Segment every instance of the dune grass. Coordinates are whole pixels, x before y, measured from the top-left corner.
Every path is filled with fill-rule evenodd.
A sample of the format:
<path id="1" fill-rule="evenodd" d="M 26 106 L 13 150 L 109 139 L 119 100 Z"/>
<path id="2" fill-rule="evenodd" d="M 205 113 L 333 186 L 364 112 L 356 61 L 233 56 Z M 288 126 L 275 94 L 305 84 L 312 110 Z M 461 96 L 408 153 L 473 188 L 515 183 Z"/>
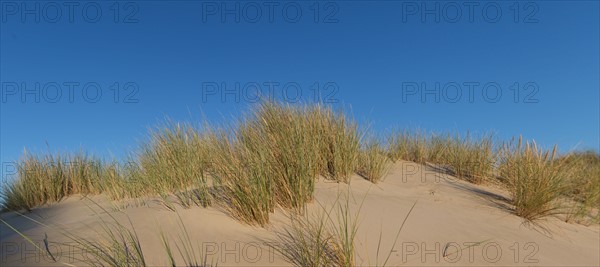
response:
<path id="1" fill-rule="evenodd" d="M 316 126 L 323 135 L 321 136 L 324 140 L 321 144 L 321 152 L 325 161 L 324 163 L 327 171 L 323 174 L 328 178 L 340 182 L 348 183 L 350 175 L 354 173 L 358 159 L 358 154 L 360 146 L 360 135 L 357 124 L 345 117 L 343 113 L 336 113 L 330 109 L 320 108 L 315 111 L 317 115 Z"/>
<path id="2" fill-rule="evenodd" d="M 558 160 L 557 152 L 542 150 L 533 142 L 525 142 L 521 139 L 498 147 L 495 143 L 495 138 L 490 134 L 477 137 L 443 134 L 426 134 L 421 131 L 411 131 L 405 130 L 388 136 L 387 151 L 388 157 L 394 161 L 401 159 L 423 164 L 428 162 L 445 166 L 455 177 L 477 184 L 497 179 L 504 184 L 512 195 L 516 214 L 532 221 L 550 215 L 567 214 L 567 219 L 582 218 L 596 211 L 596 221 L 600 216 L 598 211 L 600 192 L 600 161 L 597 153 L 587 153 L 587 156 L 577 156 L 577 153 L 566 153 L 562 160 Z M 560 200 L 565 195 L 574 200 L 571 211 L 565 210 Z"/>
<path id="3" fill-rule="evenodd" d="M 167 193 L 174 195 L 182 206 L 188 207 L 194 204 L 206 207 L 211 203 L 211 197 L 208 190 L 208 180 L 206 175 L 209 163 L 204 137 L 198 131 L 188 124 L 175 123 L 168 121 L 165 125 L 150 132 L 150 142 L 143 145 L 137 159 L 143 179 L 141 185 L 147 194 L 163 195 Z"/>
<path id="4" fill-rule="evenodd" d="M 566 157 L 557 159 L 570 166 L 570 173 L 566 182 L 568 190 L 563 194 L 572 200 L 571 204 L 567 213 L 566 221 L 574 221 L 578 220 L 585 221 L 589 216 L 595 212 L 595 216 L 591 218 L 591 221 L 600 222 L 600 191 L 600 155 L 594 152 L 581 152 L 577 153 L 573 153 Z"/>
<path id="5" fill-rule="evenodd" d="M 373 139 L 367 142 L 361 150 L 359 156 L 357 171 L 357 173 L 373 183 L 377 183 L 382 180 L 387 173 L 389 169 L 390 165 L 390 158 L 386 154 L 386 150 L 377 140 Z"/>
<path id="6" fill-rule="evenodd" d="M 558 195 L 572 199 L 577 205 L 571 208 L 572 218 L 584 216 L 598 209 L 599 165 L 591 156 L 567 157 L 572 160 L 557 160 L 553 152 L 542 151 L 533 143 L 510 145 L 499 148 L 491 134 L 476 137 L 403 130 L 388 135 L 385 145 L 367 138 L 363 141 L 362 131 L 354 121 L 343 113 L 319 104 L 307 105 L 293 105 L 271 102 L 261 102 L 233 126 L 225 130 L 205 125 L 201 130 L 189 124 L 169 121 L 150 131 L 149 138 L 124 164 L 103 161 L 82 153 L 39 156 L 26 154 L 17 164 L 18 178 L 8 182 L 0 192 L 2 210 L 30 210 L 34 207 L 59 201 L 71 195 L 105 194 L 114 200 L 160 197 L 167 208 L 174 209 L 174 202 L 186 208 L 193 206 L 208 206 L 215 202 L 225 206 L 233 216 L 246 223 L 264 226 L 269 223 L 269 215 L 277 206 L 302 212 L 305 204 L 313 200 L 315 180 L 321 177 L 338 182 L 349 183 L 351 174 L 357 173 L 373 183 L 382 181 L 389 166 L 389 161 L 406 160 L 422 164 L 431 163 L 441 165 L 457 177 L 476 184 L 497 178 L 512 192 L 518 215 L 531 219 L 557 212 L 553 206 Z"/>
<path id="7" fill-rule="evenodd" d="M 2 211 L 29 211 L 35 207 L 60 201 L 68 196 L 104 194 L 115 200 L 161 197 L 166 207 L 175 211 L 172 200 L 183 207 L 219 205 L 240 221 L 249 225 L 268 226 L 271 215 L 278 207 L 291 211 L 293 222 L 278 235 L 282 245 L 275 248 L 291 263 L 300 266 L 355 266 L 355 239 L 358 227 L 358 214 L 351 216 L 349 198 L 311 219 L 306 214 L 306 204 L 313 201 L 316 181 L 319 177 L 342 183 L 349 183 L 351 175 L 355 173 L 374 183 L 382 182 L 391 163 L 400 159 L 424 164 L 431 163 L 441 165 L 457 177 L 478 185 L 495 178 L 508 188 L 516 215 L 532 221 L 552 215 L 566 215 L 566 221 L 584 220 L 593 215 L 596 222 L 600 222 L 600 156 L 596 153 L 568 153 L 559 157 L 556 149 L 544 150 L 533 142 L 513 141 L 498 147 L 492 134 L 475 137 L 445 134 L 428 134 L 423 131 L 399 131 L 388 136 L 385 145 L 374 139 L 363 139 L 358 124 L 342 113 L 320 105 L 290 105 L 263 101 L 229 129 L 218 129 L 207 126 L 200 130 L 188 124 L 169 122 L 151 131 L 149 140 L 124 164 L 101 160 L 82 153 L 39 156 L 27 154 L 17 163 L 17 178 L 4 185 L 0 192 Z M 110 221 L 102 220 L 99 242 L 74 235 L 66 231 L 59 231 L 85 251 L 91 252 L 92 258 L 78 259 L 88 266 L 146 266 L 143 250 L 132 223 L 123 226 L 110 214 Z M 180 262 L 187 266 L 209 265 L 206 259 L 194 253 L 194 247 L 184 226 L 180 221 L 181 232 L 174 242 L 161 232 L 161 240 L 169 265 L 174 266 Z M 28 242 L 34 242 L 20 233 Z"/>
<path id="8" fill-rule="evenodd" d="M 493 144 L 493 137 L 490 135 L 475 139 L 468 135 L 463 138 L 459 136 L 451 139 L 446 139 L 447 147 L 447 151 L 444 158 L 436 160 L 438 162 L 448 164 L 456 177 L 464 179 L 475 184 L 479 184 L 493 175 L 493 168 L 497 160 Z"/>
<path id="9" fill-rule="evenodd" d="M 50 155 L 42 157 L 26 154 L 17 164 L 18 179 L 11 183 L 5 184 L 0 194 L 4 200 L 2 208 L 6 210 L 29 210 L 34 207 L 50 203 L 57 202 L 68 196 L 75 194 L 96 194 L 102 192 L 106 178 L 109 175 L 114 171 L 114 166 L 106 164 L 99 160 L 80 153 L 72 156 L 68 155 Z"/>
<path id="10" fill-rule="evenodd" d="M 256 111 L 251 130 L 247 134 L 249 139 L 259 140 L 268 157 L 265 163 L 269 165 L 275 189 L 274 196 L 277 203 L 286 208 L 301 208 L 313 198 L 315 179 L 318 172 L 320 157 L 314 153 L 319 147 L 319 136 L 311 134 L 315 131 L 310 119 L 303 116 L 308 112 L 303 108 L 298 108 L 287 105 L 276 105 L 272 103 L 265 103 Z"/>
<path id="11" fill-rule="evenodd" d="M 335 266 L 339 261 L 339 253 L 333 241 L 332 235 L 329 231 L 325 215 L 322 213 L 312 217 L 303 217 L 296 215 L 291 221 L 290 225 L 278 233 L 278 242 L 272 247 L 289 262 L 297 266 L 308 266 L 312 267 L 329 266 Z"/>
<path id="12" fill-rule="evenodd" d="M 337 257 L 339 266 L 351 267 L 356 265 L 355 252 L 355 240 L 358 229 L 358 220 L 363 201 L 360 205 L 357 212 L 354 216 L 351 215 L 350 204 L 351 195 L 349 189 L 347 194 L 344 198 L 344 203 L 337 205 L 336 219 L 334 220 L 329 216 L 330 221 L 333 226 L 331 231 L 333 234 L 334 245 L 335 243 L 338 250 L 338 255 Z"/>
<path id="13" fill-rule="evenodd" d="M 453 158 L 460 157 L 461 153 L 453 153 L 455 148 L 459 147 L 458 143 L 460 140 L 459 136 L 454 137 L 450 134 L 430 133 L 428 136 L 422 137 L 425 141 L 424 142 L 423 148 L 426 152 L 423 154 L 426 155 L 424 160 L 431 163 L 445 164 L 447 165 L 451 163 Z"/>
<path id="14" fill-rule="evenodd" d="M 274 188 L 271 167 L 267 162 L 268 152 L 264 146 L 254 140 L 242 139 L 238 135 L 232 140 L 223 133 L 213 135 L 210 147 L 212 156 L 211 173 L 218 188 L 220 197 L 224 202 L 231 215 L 248 224 L 266 225 L 269 221 L 269 213 L 274 211 L 275 206 L 274 197 Z"/>
<path id="15" fill-rule="evenodd" d="M 212 161 L 211 172 L 217 184 L 221 186 L 228 207 L 232 215 L 247 223 L 265 226 L 269 221 L 269 213 L 273 212 L 276 205 L 301 211 L 305 204 L 313 199 L 315 179 L 319 174 L 337 181 L 347 182 L 350 174 L 354 171 L 358 153 L 359 137 L 355 126 L 349 126 L 345 118 L 337 115 L 329 109 L 318 106 L 294 106 L 264 102 L 247 117 L 238 123 L 231 136 L 223 132 L 212 136 L 209 147 Z"/>
<path id="16" fill-rule="evenodd" d="M 105 193 L 114 200 L 161 195 L 175 195 L 182 206 L 188 207 L 193 204 L 208 206 L 211 201 L 208 189 L 208 180 L 206 175 L 207 161 L 205 157 L 206 150 L 202 136 L 188 125 L 170 123 L 164 127 L 152 131 L 149 143 L 143 144 L 140 152 L 125 163 L 105 162 L 82 153 L 62 155 L 35 156 L 26 154 L 17 164 L 17 179 L 4 186 L 0 193 L 4 201 L 2 205 L 3 210 L 29 210 L 34 207 L 58 201 L 66 197 L 77 194 L 85 195 Z"/>
<path id="17" fill-rule="evenodd" d="M 421 131 L 415 131 L 404 130 L 400 131 L 393 131 L 388 137 L 388 155 L 392 161 L 396 161 L 400 159 L 414 162 L 424 164 L 428 158 L 427 139 L 425 134 Z"/>
<path id="18" fill-rule="evenodd" d="M 319 175 L 340 182 L 348 182 L 358 163 L 359 135 L 356 123 L 330 108 L 319 105 L 293 106 L 264 101 L 228 132 L 208 128 L 201 131 L 189 125 L 168 121 L 161 126 L 151 130 L 149 138 L 124 166 L 111 165 L 83 155 L 35 157 L 29 156 L 20 162 L 18 178 L 2 190 L 3 197 L 7 200 L 3 205 L 4 210 L 30 209 L 75 194 L 96 194 L 105 193 L 114 200 L 145 197 L 161 197 L 166 207 L 173 209 L 171 198 L 185 208 L 193 205 L 206 206 L 212 203 L 210 189 L 223 193 L 222 198 L 235 216 L 249 223 L 266 224 L 268 220 L 268 213 L 273 212 L 275 205 L 300 210 L 313 198 L 315 180 Z M 66 160 L 77 165 L 67 166 L 61 163 Z"/>
<path id="19" fill-rule="evenodd" d="M 509 144 L 504 147 L 499 168 L 499 173 L 503 180 L 507 185 L 512 197 L 512 201 L 517 215 L 529 220 L 535 220 L 550 215 L 560 214 L 562 208 L 558 200 L 563 192 L 567 190 L 565 180 L 568 173 L 568 165 L 563 161 L 556 161 L 556 146 L 551 150 L 545 150 L 537 146 L 535 142 L 531 143 L 527 142 L 524 143 L 521 137 L 517 143 Z"/>
<path id="20" fill-rule="evenodd" d="M 393 133 L 388 138 L 388 155 L 394 162 L 399 159 L 416 162 L 421 164 L 430 163 L 441 164 L 447 166 L 452 173 L 458 178 L 464 179 L 470 182 L 478 184 L 492 175 L 494 165 L 497 161 L 494 147 L 494 143 L 492 135 L 485 135 L 479 138 L 474 138 L 469 135 L 462 137 L 458 134 L 454 136 L 447 134 L 426 133 L 419 130 L 412 131 L 404 130 L 404 131 Z"/>

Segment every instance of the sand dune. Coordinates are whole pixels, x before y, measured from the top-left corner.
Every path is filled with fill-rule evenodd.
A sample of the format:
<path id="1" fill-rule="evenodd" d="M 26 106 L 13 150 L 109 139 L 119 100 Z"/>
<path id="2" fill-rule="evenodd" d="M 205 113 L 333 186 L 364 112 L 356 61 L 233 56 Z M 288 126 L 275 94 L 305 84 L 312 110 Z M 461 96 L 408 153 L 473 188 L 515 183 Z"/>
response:
<path id="1" fill-rule="evenodd" d="M 356 264 L 363 266 L 381 265 L 391 251 L 387 266 L 426 266 L 443 265 L 466 266 L 600 266 L 600 230 L 598 225 L 587 226 L 567 223 L 551 216 L 532 225 L 512 213 L 506 192 L 491 185 L 474 185 L 416 163 L 400 161 L 394 164 L 383 182 L 374 184 L 356 175 L 351 178 L 351 212 L 357 212 L 360 206 L 358 231 L 356 237 Z M 108 211 L 120 222 L 128 226 L 127 217 L 131 220 L 138 235 L 147 263 L 153 266 L 168 266 L 168 259 L 160 238 L 161 231 L 175 239 L 181 232 L 178 222 L 180 216 L 197 251 L 203 251 L 208 262 L 222 266 L 287 266 L 292 265 L 264 242 L 270 242 L 277 247 L 277 234 L 290 222 L 286 212 L 277 209 L 267 228 L 248 226 L 232 218 L 219 205 L 206 208 L 196 207 L 185 209 L 178 207 L 177 212 L 169 211 L 157 201 L 150 200 L 144 205 L 131 205 L 118 211 L 117 205 L 100 196 L 94 196 L 90 198 Z M 5 225 L 0 225 L 0 237 L 2 245 L 0 261 L 2 266 L 49 266 L 82 265 L 68 258 L 78 253 L 57 228 L 91 239 L 97 239 L 102 219 L 111 220 L 107 213 L 98 212 L 99 208 L 90 200 L 75 196 L 50 206 L 38 208 L 26 215 L 53 227 L 45 228 L 15 213 L 3 213 L 1 218 L 45 248 L 44 240 L 47 234 L 48 246 L 57 263 L 28 243 L 18 234 Z M 308 205 L 308 216 L 332 206 L 342 191 L 346 193 L 348 185 L 320 179 L 316 185 L 315 200 Z M 393 248 L 393 244 L 400 225 L 413 205 L 415 205 Z M 171 240 L 174 247 L 177 241 Z"/>

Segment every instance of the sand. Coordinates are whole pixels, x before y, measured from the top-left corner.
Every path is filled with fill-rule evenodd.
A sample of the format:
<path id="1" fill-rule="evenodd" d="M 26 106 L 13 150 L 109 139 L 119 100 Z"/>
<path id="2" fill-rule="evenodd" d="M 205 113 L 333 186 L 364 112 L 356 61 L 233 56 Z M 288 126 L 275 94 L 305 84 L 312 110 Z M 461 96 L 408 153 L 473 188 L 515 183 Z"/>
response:
<path id="1" fill-rule="evenodd" d="M 362 266 L 380 266 L 390 254 L 387 266 L 568 266 L 600 266 L 600 228 L 597 224 L 588 226 L 570 223 L 551 217 L 532 224 L 513 214 L 508 199 L 508 193 L 493 185 L 473 185 L 437 171 L 433 168 L 402 161 L 394 164 L 383 182 L 374 185 L 358 176 L 352 176 L 350 187 L 352 212 L 361 211 L 358 215 L 359 226 L 356 238 L 356 264 Z M 265 228 L 242 224 L 217 205 L 207 208 L 195 207 L 188 209 L 178 207 L 176 213 L 167 209 L 156 200 L 150 200 L 144 205 L 131 205 L 122 209 L 102 196 L 95 196 L 88 199 L 78 196 L 73 196 L 58 203 L 36 209 L 26 215 L 53 227 L 45 228 L 15 213 L 3 213 L 1 218 L 30 237 L 43 247 L 46 234 L 50 250 L 58 262 L 53 262 L 46 253 L 38 252 L 34 247 L 5 225 L 0 225 L 0 266 L 81 266 L 82 262 L 74 261 L 68 256 L 81 256 L 57 228 L 97 240 L 102 218 L 110 220 L 109 215 L 102 212 L 90 199 L 102 206 L 120 222 L 127 225 L 130 218 L 138 235 L 148 264 L 152 266 L 165 266 L 169 263 L 160 238 L 161 231 L 170 237 L 173 247 L 182 230 L 178 225 L 180 216 L 197 251 L 204 251 L 207 261 L 220 266 L 291 266 L 265 242 L 277 242 L 277 232 L 282 230 L 289 221 L 286 211 L 278 210 L 271 217 L 271 224 Z M 348 185 L 318 179 L 314 202 L 309 204 L 307 214 L 314 214 L 335 204 L 340 192 L 348 192 Z M 413 205 L 415 205 L 393 247 L 399 227 Z"/>

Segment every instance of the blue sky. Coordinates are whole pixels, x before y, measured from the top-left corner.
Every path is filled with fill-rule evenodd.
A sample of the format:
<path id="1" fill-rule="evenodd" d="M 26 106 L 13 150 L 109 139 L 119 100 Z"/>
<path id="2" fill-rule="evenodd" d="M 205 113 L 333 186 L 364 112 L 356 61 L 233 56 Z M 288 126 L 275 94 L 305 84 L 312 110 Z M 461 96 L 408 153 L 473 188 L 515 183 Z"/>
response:
<path id="1" fill-rule="evenodd" d="M 2 1 L 1 5 L 0 78 L 2 85 L 0 155 L 3 163 L 17 161 L 25 148 L 36 153 L 84 151 L 105 158 L 121 158 L 145 139 L 147 129 L 168 116 L 176 120 L 198 120 L 203 117 L 214 123 L 226 122 L 248 108 L 257 92 L 294 102 L 299 91 L 303 102 L 315 101 L 315 94 L 336 106 L 348 108 L 357 120 L 377 131 L 400 127 L 452 132 L 494 132 L 502 140 L 520 134 L 545 146 L 556 144 L 563 150 L 599 148 L 600 95 L 599 8 L 598 1 L 476 2 L 446 2 L 376 1 L 326 2 L 304 1 L 270 2 L 212 1 L 84 2 Z"/>

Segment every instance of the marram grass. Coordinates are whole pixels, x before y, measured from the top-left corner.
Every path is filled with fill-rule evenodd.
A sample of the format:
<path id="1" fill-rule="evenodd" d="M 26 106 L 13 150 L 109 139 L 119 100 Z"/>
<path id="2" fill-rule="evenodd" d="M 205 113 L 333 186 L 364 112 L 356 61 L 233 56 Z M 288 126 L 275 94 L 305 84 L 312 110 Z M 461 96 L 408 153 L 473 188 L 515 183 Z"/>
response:
<path id="1" fill-rule="evenodd" d="M 600 155 L 593 152 L 579 152 L 557 159 L 558 160 L 569 166 L 569 174 L 566 183 L 567 189 L 563 196 L 571 199 L 566 218 L 566 221 L 595 222 L 600 224 Z"/>
<path id="2" fill-rule="evenodd" d="M 390 167 L 390 158 L 386 154 L 384 147 L 376 140 L 369 140 L 360 151 L 358 163 L 357 173 L 373 183 L 377 183 L 383 179 L 387 173 Z"/>
<path id="3" fill-rule="evenodd" d="M 232 215 L 245 223 L 264 226 L 269 223 L 269 215 L 278 207 L 303 212 L 305 205 L 313 200 L 315 180 L 320 177 L 343 183 L 349 183 L 351 174 L 357 173 L 373 183 L 380 182 L 384 178 L 390 163 L 401 159 L 423 164 L 430 163 L 441 165 L 457 177 L 476 184 L 495 179 L 503 183 L 511 194 L 516 214 L 531 220 L 554 214 L 567 214 L 567 220 L 582 218 L 594 213 L 598 215 L 600 179 L 599 155 L 577 156 L 575 152 L 559 156 L 556 151 L 541 150 L 533 143 L 522 143 L 499 146 L 491 134 L 476 137 L 402 130 L 387 136 L 387 142 L 383 144 L 369 139 L 363 140 L 357 123 L 342 112 L 337 112 L 324 105 L 292 105 L 263 101 L 232 126 L 224 130 L 205 125 L 201 128 L 188 124 L 169 121 L 150 131 L 149 140 L 129 156 L 127 163 L 104 161 L 82 153 L 39 156 L 26 153 L 17 165 L 17 177 L 2 186 L 0 193 L 2 210 L 30 210 L 38 206 L 56 202 L 72 195 L 105 194 L 113 200 L 138 199 L 149 197 L 160 197 L 171 210 L 176 204 L 185 207 L 210 205 L 216 203 L 225 207 Z M 575 204 L 563 205 L 565 198 Z"/>
<path id="4" fill-rule="evenodd" d="M 158 195 L 168 193 L 175 195 L 182 206 L 187 207 L 193 204 L 208 206 L 211 202 L 208 186 L 207 172 L 209 160 L 204 138 L 199 131 L 186 124 L 167 122 L 166 125 L 151 132 L 150 142 L 143 146 L 137 158 L 139 162 L 142 179 L 142 186 L 147 193 Z"/>
<path id="5" fill-rule="evenodd" d="M 41 157 L 27 154 L 19 161 L 16 167 L 17 169 L 18 179 L 3 186 L 1 193 L 3 201 L 2 208 L 6 210 L 29 210 L 34 207 L 50 203 L 57 202 L 68 196 L 75 194 L 96 194 L 102 192 L 106 185 L 107 178 L 114 173 L 115 169 L 114 165 L 104 163 L 97 159 L 88 156 L 82 153 L 71 156 L 67 155 L 50 155 Z"/>
<path id="6" fill-rule="evenodd" d="M 269 222 L 269 213 L 273 212 L 276 205 L 302 212 L 302 208 L 313 198 L 315 178 L 319 175 L 341 182 L 347 182 L 350 175 L 354 172 L 358 158 L 359 137 L 355 126 L 343 117 L 326 108 L 319 106 L 300 106 L 281 105 L 266 102 L 254 109 L 252 114 L 240 121 L 232 136 L 222 133 L 212 135 L 209 149 L 211 156 L 211 174 L 220 188 L 230 213 L 244 222 L 263 226 Z"/>
<path id="7" fill-rule="evenodd" d="M 512 197 L 512 201 L 517 215 L 530 220 L 535 220 L 550 215 L 559 214 L 562 212 L 559 200 L 561 194 L 567 190 L 566 183 L 565 183 L 569 167 L 566 163 L 556 160 L 556 146 L 551 150 L 545 150 L 538 147 L 535 143 L 523 142 L 521 138 L 516 144 L 509 144 L 504 147 L 499 168 L 499 174 L 507 185 Z"/>

